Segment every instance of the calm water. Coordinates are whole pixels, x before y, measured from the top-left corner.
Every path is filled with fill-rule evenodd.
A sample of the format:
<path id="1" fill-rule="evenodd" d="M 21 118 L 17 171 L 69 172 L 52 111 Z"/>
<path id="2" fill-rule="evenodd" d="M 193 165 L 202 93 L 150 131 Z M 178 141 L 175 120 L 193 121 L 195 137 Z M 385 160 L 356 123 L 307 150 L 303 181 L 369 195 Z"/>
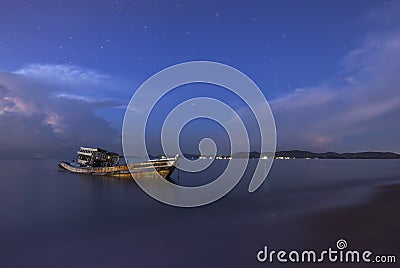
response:
<path id="1" fill-rule="evenodd" d="M 399 199 L 399 193 L 386 193 L 387 185 L 400 184 L 400 160 L 276 160 L 270 174 L 260 189 L 251 195 L 247 193 L 249 175 L 254 167 L 254 160 L 249 168 L 247 174 L 233 191 L 219 201 L 207 206 L 191 209 L 176 208 L 159 203 L 148 196 L 133 182 L 109 178 L 78 175 L 57 171 L 57 160 L 43 159 L 39 160 L 0 160 L 0 267 L 116 267 L 120 266 L 131 267 L 259 267 L 268 265 L 256 263 L 256 252 L 265 245 L 278 249 L 331 247 L 344 235 L 350 244 L 400 254 L 399 236 L 400 227 L 381 228 L 381 222 L 390 221 L 398 223 L 398 211 L 386 212 L 376 205 L 381 195 L 391 202 Z M 179 183 L 187 185 L 208 181 L 222 170 L 226 162 L 219 160 L 207 172 L 190 176 L 184 173 L 179 175 Z M 362 216 L 353 219 L 348 209 L 353 209 Z M 372 226 L 361 232 L 364 222 Z M 177 180 L 176 171 L 172 178 Z M 374 216 L 375 210 L 380 216 Z M 366 207 L 368 212 L 362 212 Z"/>

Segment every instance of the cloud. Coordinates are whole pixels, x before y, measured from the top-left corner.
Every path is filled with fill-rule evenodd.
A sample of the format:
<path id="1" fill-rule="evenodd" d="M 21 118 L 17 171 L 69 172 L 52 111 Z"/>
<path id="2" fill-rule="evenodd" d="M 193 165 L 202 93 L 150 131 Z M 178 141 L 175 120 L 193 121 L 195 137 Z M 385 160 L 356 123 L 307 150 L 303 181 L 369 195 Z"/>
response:
<path id="1" fill-rule="evenodd" d="M 52 81 L 68 83 L 76 84 L 87 83 L 100 84 L 111 80 L 109 76 L 94 70 L 87 69 L 74 65 L 68 65 L 36 64 L 38 63 L 26 65 L 14 73 L 22 75 L 26 77 L 35 78 L 51 82 Z"/>
<path id="2" fill-rule="evenodd" d="M 341 62 L 342 70 L 330 82 L 316 87 L 297 89 L 292 93 L 274 100 L 270 104 L 275 114 L 278 133 L 278 145 L 282 148 L 303 148 L 323 151 L 324 150 L 354 151 L 359 150 L 388 150 L 400 152 L 400 120 L 400 75 L 400 30 L 392 30 L 389 32 L 370 34 L 362 45 L 347 54 Z"/>
<path id="3" fill-rule="evenodd" d="M 76 66 L 54 65 L 45 65 L 33 64 L 14 73 L 0 73 L 0 156 L 25 156 L 29 157 L 37 155 L 50 156 L 61 155 L 73 157 L 76 149 L 81 145 L 104 147 L 113 150 L 120 151 L 120 131 L 111 127 L 107 121 L 96 115 L 96 109 L 124 105 L 124 101 L 114 97 L 110 97 L 120 85 L 107 76 L 94 71 L 87 71 Z"/>
<path id="4" fill-rule="evenodd" d="M 95 104 L 99 104 L 103 106 L 118 106 L 118 107 L 122 106 L 126 107 L 126 105 L 124 105 L 120 104 L 124 102 L 115 98 L 101 98 L 90 96 L 84 95 L 80 95 L 64 93 L 57 93 L 54 95 L 58 98 L 73 100 L 90 103 Z"/>
<path id="5" fill-rule="evenodd" d="M 111 106 L 126 105 L 126 94 L 125 90 L 130 86 L 130 82 L 120 78 L 111 76 L 98 71 L 74 65 L 63 65 L 41 64 L 35 63 L 37 64 L 29 64 L 14 72 L 14 74 L 37 81 L 43 82 L 50 86 L 54 87 L 52 94 L 59 98 L 73 99 L 81 101 L 95 103 L 105 105 L 107 102 Z"/>

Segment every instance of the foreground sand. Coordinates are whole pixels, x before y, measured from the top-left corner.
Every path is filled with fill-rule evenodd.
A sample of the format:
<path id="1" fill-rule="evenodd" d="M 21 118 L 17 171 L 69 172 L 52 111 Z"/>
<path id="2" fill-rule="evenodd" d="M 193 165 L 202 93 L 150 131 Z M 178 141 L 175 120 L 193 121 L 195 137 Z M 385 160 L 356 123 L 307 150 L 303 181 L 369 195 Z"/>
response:
<path id="1" fill-rule="evenodd" d="M 303 227 L 314 236 L 310 241 L 310 248 L 326 248 L 330 246 L 334 246 L 334 242 L 341 238 L 347 240 L 349 249 L 371 250 L 374 254 L 391 255 L 396 255 L 399 263 L 400 251 L 400 184 L 395 185 L 375 187 L 369 198 L 358 204 L 344 207 L 339 207 L 312 213 L 308 215 L 304 218 Z M 381 264 L 382 267 L 397 267 L 396 264 Z M 356 264 L 349 264 L 345 267 L 352 267 Z M 377 264 L 372 265 L 377 267 Z"/>

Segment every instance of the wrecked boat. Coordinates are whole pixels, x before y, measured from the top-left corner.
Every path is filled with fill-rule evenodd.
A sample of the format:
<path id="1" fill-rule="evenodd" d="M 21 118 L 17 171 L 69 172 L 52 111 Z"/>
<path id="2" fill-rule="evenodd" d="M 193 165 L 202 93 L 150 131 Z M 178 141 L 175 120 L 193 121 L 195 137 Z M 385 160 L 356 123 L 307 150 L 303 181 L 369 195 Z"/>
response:
<path id="1" fill-rule="evenodd" d="M 77 161 L 68 162 L 64 161 L 58 164 L 60 170 L 68 171 L 80 174 L 87 174 L 107 176 L 126 177 L 131 178 L 133 174 L 134 178 L 141 177 L 146 177 L 153 176 L 158 174 L 167 179 L 174 170 L 179 156 L 172 158 L 165 158 L 150 160 L 145 162 L 135 163 L 119 164 L 122 157 L 119 154 L 99 148 L 80 147 L 79 151 L 77 153 Z"/>

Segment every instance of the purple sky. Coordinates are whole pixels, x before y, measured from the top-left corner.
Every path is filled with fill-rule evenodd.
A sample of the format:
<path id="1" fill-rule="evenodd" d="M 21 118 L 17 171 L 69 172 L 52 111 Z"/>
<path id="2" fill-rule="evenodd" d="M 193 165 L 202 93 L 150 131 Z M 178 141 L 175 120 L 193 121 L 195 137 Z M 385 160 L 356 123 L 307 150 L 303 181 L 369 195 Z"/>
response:
<path id="1" fill-rule="evenodd" d="M 318 151 L 364 151 L 371 150 L 400 152 L 400 33 L 400 2 L 382 1 L 275 1 L 248 1 L 238 4 L 226 1 L 3 1 L 0 15 L 0 156 L 25 154 L 29 156 L 72 155 L 80 145 L 105 147 L 121 152 L 120 137 L 124 109 L 138 86 L 153 74 L 168 66 L 190 60 L 206 60 L 222 62 L 243 71 L 257 83 L 270 103 L 277 125 L 278 149 L 300 149 Z M 187 128 L 181 143 L 188 144 L 201 137 L 222 135 L 220 141 L 225 142 L 222 131 L 211 122 L 200 122 Z M 208 96 L 213 89 L 198 86 L 190 92 L 197 96 Z M 235 108 L 244 120 L 251 117 L 247 108 L 237 104 Z M 231 98 L 218 93 L 215 97 L 227 102 L 236 102 Z M 179 94 L 182 101 L 191 95 Z M 159 130 L 155 119 L 153 131 Z M 253 132 L 250 122 L 248 132 Z M 188 146 L 188 152 L 196 150 Z M 173 108 L 165 104 L 164 109 Z M 256 137 L 253 148 L 257 148 Z"/>

